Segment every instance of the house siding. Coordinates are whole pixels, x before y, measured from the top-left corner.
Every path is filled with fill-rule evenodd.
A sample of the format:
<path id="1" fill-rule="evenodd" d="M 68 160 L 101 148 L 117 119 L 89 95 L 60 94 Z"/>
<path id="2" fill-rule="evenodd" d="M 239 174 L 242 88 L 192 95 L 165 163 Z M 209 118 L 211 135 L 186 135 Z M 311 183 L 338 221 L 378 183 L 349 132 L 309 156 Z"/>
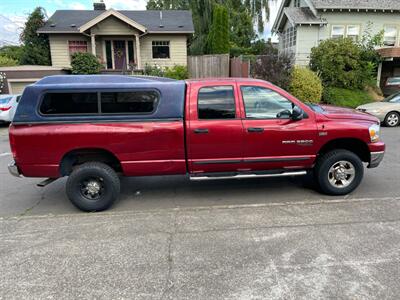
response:
<path id="1" fill-rule="evenodd" d="M 88 51 L 91 52 L 91 46 L 90 39 L 82 35 L 78 34 L 58 34 L 54 35 L 49 35 L 50 50 L 51 52 L 52 66 L 56 67 L 65 68 L 70 68 L 70 57 L 69 50 L 68 41 L 87 41 L 88 45 Z"/>
<path id="2" fill-rule="evenodd" d="M 141 56 L 142 68 L 147 64 L 153 65 L 156 64 L 163 67 L 167 67 L 177 65 L 187 65 L 187 36 L 183 35 L 167 35 L 146 35 L 140 39 L 141 51 Z M 152 54 L 152 41 L 170 41 L 170 59 L 153 59 Z"/>
<path id="3" fill-rule="evenodd" d="M 367 12 L 320 12 L 319 16 L 327 21 L 328 24 L 320 27 L 315 25 L 310 26 L 308 25 L 297 26 L 297 41 L 295 53 L 295 63 L 298 65 L 308 65 L 312 48 L 318 45 L 321 41 L 331 38 L 331 29 L 332 25 L 360 25 L 360 38 L 367 28 L 369 23 L 371 22 L 370 27 L 372 34 L 376 34 L 383 30 L 385 25 L 397 25 L 398 29 L 400 29 L 400 14 L 396 12 L 392 13 L 374 12 L 365 13 Z M 400 37 L 398 37 L 397 46 L 400 46 L 399 42 Z M 280 42 L 279 49 L 282 50 L 281 40 Z M 291 22 L 286 22 L 285 29 L 289 23 Z"/>
<path id="4" fill-rule="evenodd" d="M 95 34 L 108 35 L 132 35 L 140 33 L 129 25 L 112 16 L 108 18 L 102 21 L 91 28 L 91 33 Z"/>

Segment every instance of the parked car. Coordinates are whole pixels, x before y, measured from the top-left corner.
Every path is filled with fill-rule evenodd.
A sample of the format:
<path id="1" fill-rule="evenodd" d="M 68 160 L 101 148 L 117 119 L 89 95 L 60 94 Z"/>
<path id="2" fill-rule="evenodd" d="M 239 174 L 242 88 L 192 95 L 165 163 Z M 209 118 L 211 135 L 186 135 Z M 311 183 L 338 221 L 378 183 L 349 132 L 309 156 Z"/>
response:
<path id="1" fill-rule="evenodd" d="M 383 90 L 382 90 L 385 97 L 388 97 L 395 93 L 400 92 L 400 77 L 389 77 L 386 81 L 384 86 Z"/>
<path id="2" fill-rule="evenodd" d="M 357 107 L 357 110 L 368 113 L 375 116 L 385 125 L 389 127 L 397 127 L 400 123 L 400 92 L 398 92 L 386 98 L 381 102 L 376 102 L 363 105 Z"/>
<path id="3" fill-rule="evenodd" d="M 321 191 L 331 195 L 343 195 L 352 192 L 362 181 L 365 163 L 371 168 L 376 168 L 384 157 L 385 144 L 379 138 L 380 129 L 379 120 L 371 115 L 348 109 L 304 104 L 283 90 L 265 81 L 250 79 L 218 79 L 181 81 L 153 78 L 149 79 L 120 76 L 70 76 L 47 77 L 25 89 L 10 130 L 10 143 L 14 160 L 9 166 L 9 170 L 14 176 L 39 177 L 49 177 L 41 185 L 45 185 L 60 177 L 67 176 L 66 192 L 73 204 L 85 211 L 99 211 L 109 208 L 117 198 L 120 190 L 119 175 L 130 176 L 145 176 L 186 174 L 193 181 L 286 176 L 301 176 L 312 170 Z"/>
<path id="4" fill-rule="evenodd" d="M 21 95 L 0 95 L 0 122 L 11 122 L 15 114 L 16 109 L 19 101 L 21 97 Z"/>

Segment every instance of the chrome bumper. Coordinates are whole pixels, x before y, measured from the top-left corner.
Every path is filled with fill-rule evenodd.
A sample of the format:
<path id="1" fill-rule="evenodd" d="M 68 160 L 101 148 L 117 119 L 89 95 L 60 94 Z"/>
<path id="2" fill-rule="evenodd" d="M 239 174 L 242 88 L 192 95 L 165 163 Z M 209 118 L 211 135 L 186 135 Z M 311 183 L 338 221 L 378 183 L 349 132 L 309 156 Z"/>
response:
<path id="1" fill-rule="evenodd" d="M 374 168 L 378 167 L 381 162 L 383 159 L 385 152 L 383 151 L 379 152 L 371 152 L 371 156 L 370 161 L 368 167 L 369 168 Z"/>
<path id="2" fill-rule="evenodd" d="M 15 162 L 16 161 L 12 161 L 12 162 L 8 164 L 8 169 L 10 174 L 17 177 L 21 177 L 21 173 L 19 171 L 18 167 Z"/>

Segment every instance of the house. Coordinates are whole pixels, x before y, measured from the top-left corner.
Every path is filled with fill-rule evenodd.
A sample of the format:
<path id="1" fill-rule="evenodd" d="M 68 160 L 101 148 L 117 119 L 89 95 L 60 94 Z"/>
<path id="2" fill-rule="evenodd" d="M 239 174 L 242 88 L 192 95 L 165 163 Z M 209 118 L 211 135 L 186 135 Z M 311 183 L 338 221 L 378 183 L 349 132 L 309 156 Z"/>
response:
<path id="1" fill-rule="evenodd" d="M 147 64 L 163 66 L 187 65 L 187 38 L 194 33 L 191 12 L 179 10 L 169 11 L 135 11 L 107 9 L 102 0 L 96 0 L 93 10 L 58 10 L 51 16 L 44 26 L 37 31 L 38 33 L 47 34 L 49 38 L 52 63 L 53 67 L 70 68 L 71 55 L 76 52 L 90 52 L 98 57 L 107 71 L 133 69 L 141 69 Z"/>
<path id="2" fill-rule="evenodd" d="M 293 53 L 296 65 L 308 65 L 312 47 L 316 46 L 323 40 L 331 38 L 341 38 L 346 37 L 358 41 L 366 30 L 370 30 L 371 34 L 376 34 L 384 30 L 384 47 L 378 50 L 385 61 L 379 66 L 378 79 L 378 85 L 383 84 L 389 76 L 400 76 L 400 0 L 287 0 L 283 0 L 272 30 L 279 35 L 279 51 L 289 51 Z"/>

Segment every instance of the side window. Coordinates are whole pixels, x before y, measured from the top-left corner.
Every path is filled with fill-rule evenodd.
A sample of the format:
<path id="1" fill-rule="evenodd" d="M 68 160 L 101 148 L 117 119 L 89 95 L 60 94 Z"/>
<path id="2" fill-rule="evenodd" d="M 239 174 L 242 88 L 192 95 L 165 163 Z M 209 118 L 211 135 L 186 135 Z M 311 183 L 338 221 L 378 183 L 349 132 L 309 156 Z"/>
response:
<path id="1" fill-rule="evenodd" d="M 235 119 L 235 102 L 233 86 L 214 86 L 212 87 L 204 87 L 199 90 L 198 99 L 198 119 Z"/>
<path id="2" fill-rule="evenodd" d="M 136 91 L 132 92 L 105 92 L 101 93 L 101 109 L 102 113 L 117 113 L 140 114 L 149 114 L 155 111 L 159 102 L 159 94 L 154 91 Z"/>
<path id="3" fill-rule="evenodd" d="M 40 113 L 47 115 L 62 114 L 91 114 L 98 113 L 97 93 L 49 93 L 45 94 L 40 107 Z"/>
<path id="4" fill-rule="evenodd" d="M 246 118 L 263 119 L 274 119 L 278 118 L 277 114 L 283 111 L 288 110 L 292 111 L 293 107 L 292 102 L 287 99 L 276 92 L 266 88 L 255 86 L 242 86 L 241 89 L 243 99 L 245 108 Z"/>

